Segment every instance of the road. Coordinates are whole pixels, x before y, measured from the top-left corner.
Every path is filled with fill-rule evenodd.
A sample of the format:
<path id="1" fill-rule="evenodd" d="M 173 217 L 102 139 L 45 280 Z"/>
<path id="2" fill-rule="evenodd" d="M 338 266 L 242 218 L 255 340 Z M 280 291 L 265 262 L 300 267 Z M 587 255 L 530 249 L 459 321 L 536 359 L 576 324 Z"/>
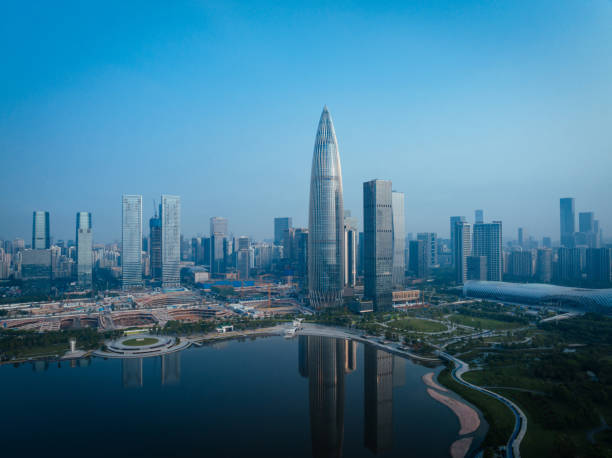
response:
<path id="1" fill-rule="evenodd" d="M 440 357 L 452 362 L 456 365 L 451 373 L 453 378 L 459 383 L 470 388 L 493 397 L 504 403 L 513 413 L 515 417 L 515 426 L 506 446 L 506 458 L 520 458 L 520 445 L 527 431 L 527 418 L 523 411 L 512 401 L 494 392 L 482 387 L 475 385 L 464 380 L 462 376 L 465 372 L 469 371 L 469 365 L 465 362 L 455 357 L 444 352 L 439 352 Z"/>

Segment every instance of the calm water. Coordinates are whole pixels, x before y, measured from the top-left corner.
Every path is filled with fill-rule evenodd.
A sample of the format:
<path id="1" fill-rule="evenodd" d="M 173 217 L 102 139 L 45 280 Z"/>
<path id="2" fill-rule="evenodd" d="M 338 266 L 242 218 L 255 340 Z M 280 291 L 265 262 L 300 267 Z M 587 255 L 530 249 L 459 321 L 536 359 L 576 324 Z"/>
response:
<path id="1" fill-rule="evenodd" d="M 8 365 L 0 367 L 1 430 L 0 457 L 28 456 L 235 457 L 259 456 L 276 457 L 296 457 L 449 456 L 449 447 L 458 437 L 459 421 L 448 408 L 429 397 L 421 378 L 424 373 L 442 369 L 425 367 L 367 346 L 336 339 L 304 336 L 291 340 L 275 337 L 246 341 L 229 341 L 213 346 L 195 347 L 172 355 L 141 360 L 110 360 L 94 359 L 75 362 L 24 364 L 16 368 Z M 483 423 L 476 433 L 472 450 L 482 439 L 487 426 Z"/>

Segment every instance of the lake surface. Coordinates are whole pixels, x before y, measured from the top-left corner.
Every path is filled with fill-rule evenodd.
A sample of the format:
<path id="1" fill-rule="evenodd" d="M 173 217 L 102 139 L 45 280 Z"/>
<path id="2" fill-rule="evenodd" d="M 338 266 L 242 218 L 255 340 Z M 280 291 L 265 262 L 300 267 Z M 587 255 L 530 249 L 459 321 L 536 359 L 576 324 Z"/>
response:
<path id="1" fill-rule="evenodd" d="M 0 367 L 1 430 L 0 457 L 28 456 L 183 457 L 367 457 L 380 456 L 425 457 L 449 456 L 450 445 L 459 438 L 459 420 L 449 408 L 430 397 L 421 378 L 428 372 L 439 372 L 441 367 L 426 367 L 366 345 L 330 338 L 301 336 L 291 340 L 275 337 L 228 341 L 210 346 L 196 347 L 162 357 L 125 360 L 95 358 L 77 361 L 25 363 L 17 367 L 6 365 Z M 483 439 L 487 426 L 484 421 L 473 435 L 472 451 Z"/>

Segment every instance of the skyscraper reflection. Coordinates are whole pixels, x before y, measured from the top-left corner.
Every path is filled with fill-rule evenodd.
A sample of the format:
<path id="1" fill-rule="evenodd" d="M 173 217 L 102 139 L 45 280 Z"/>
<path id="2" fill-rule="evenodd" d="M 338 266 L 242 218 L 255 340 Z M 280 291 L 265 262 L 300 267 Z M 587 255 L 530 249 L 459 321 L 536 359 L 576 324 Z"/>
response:
<path id="1" fill-rule="evenodd" d="M 311 435 L 313 456 L 317 458 L 342 456 L 342 449 L 344 430 L 344 376 L 347 365 L 347 341 L 333 338 L 316 336 L 300 336 L 299 345 L 299 371 L 302 376 L 308 377 Z"/>
<path id="2" fill-rule="evenodd" d="M 365 345 L 364 350 L 364 445 L 375 454 L 391 450 L 393 442 L 393 378 L 393 354 L 382 351 L 371 345 Z"/>
<path id="3" fill-rule="evenodd" d="M 126 358 L 122 360 L 122 383 L 124 388 L 138 387 L 142 387 L 143 385 L 142 358 Z"/>
<path id="4" fill-rule="evenodd" d="M 168 354 L 161 356 L 162 362 L 162 374 L 161 378 L 162 382 L 162 385 L 175 385 L 179 384 L 180 380 L 180 352 L 176 352 Z"/>

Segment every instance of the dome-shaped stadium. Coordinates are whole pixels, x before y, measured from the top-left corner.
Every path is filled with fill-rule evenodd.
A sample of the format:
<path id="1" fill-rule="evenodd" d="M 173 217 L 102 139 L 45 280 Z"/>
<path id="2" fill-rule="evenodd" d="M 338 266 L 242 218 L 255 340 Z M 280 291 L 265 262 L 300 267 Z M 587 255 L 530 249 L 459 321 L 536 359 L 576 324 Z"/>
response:
<path id="1" fill-rule="evenodd" d="M 546 284 L 528 283 L 524 284 L 492 281 L 467 281 L 463 287 L 463 293 L 465 297 L 474 298 L 489 299 L 520 304 L 567 307 L 602 313 L 612 313 L 612 289 L 591 289 L 568 287 Z"/>

